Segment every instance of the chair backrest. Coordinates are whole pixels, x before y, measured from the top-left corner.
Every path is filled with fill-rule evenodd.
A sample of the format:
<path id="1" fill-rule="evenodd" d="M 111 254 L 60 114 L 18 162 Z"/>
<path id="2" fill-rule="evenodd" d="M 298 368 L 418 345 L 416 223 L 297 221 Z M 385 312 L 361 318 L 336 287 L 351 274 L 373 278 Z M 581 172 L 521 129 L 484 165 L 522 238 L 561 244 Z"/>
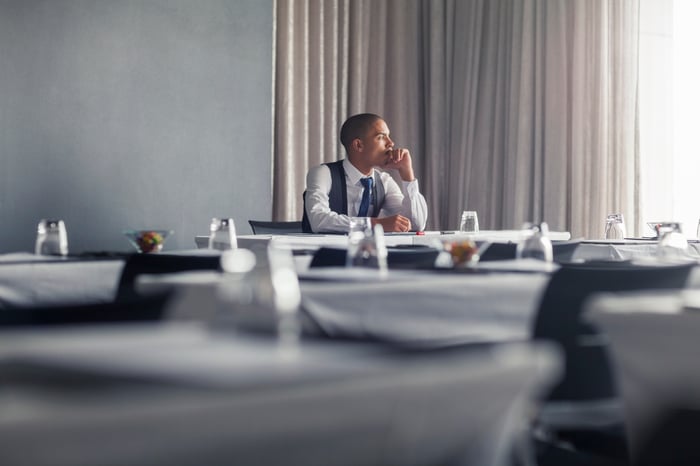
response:
<path id="1" fill-rule="evenodd" d="M 542 297 L 532 331 L 533 338 L 554 341 L 563 347 L 565 354 L 565 378 L 552 392 L 551 398 L 569 400 L 611 397 L 616 392 L 603 342 L 595 338 L 598 332 L 595 327 L 581 318 L 584 302 L 595 293 L 657 289 L 675 289 L 684 287 L 694 263 L 671 265 L 638 265 L 627 263 L 608 262 L 591 264 L 564 264 L 552 277 Z"/>
<path id="2" fill-rule="evenodd" d="M 494 242 L 488 247 L 480 257 L 480 261 L 512 260 L 516 258 L 517 243 L 502 243 Z M 581 241 L 579 240 L 573 240 L 571 241 L 556 241 L 552 242 L 553 256 L 553 261 L 557 263 L 563 263 L 571 261 L 572 258 Z"/>
<path id="3" fill-rule="evenodd" d="M 208 255 L 204 256 L 160 254 L 133 254 L 127 260 L 123 270 L 118 286 L 115 300 L 120 301 L 134 299 L 140 297 L 134 288 L 136 277 L 142 274 L 161 274 L 200 270 L 220 270 L 220 257 L 217 255 Z"/>
<path id="4" fill-rule="evenodd" d="M 266 221 L 248 220 L 254 235 L 267 234 L 274 234 L 278 235 L 302 233 L 302 221 Z"/>

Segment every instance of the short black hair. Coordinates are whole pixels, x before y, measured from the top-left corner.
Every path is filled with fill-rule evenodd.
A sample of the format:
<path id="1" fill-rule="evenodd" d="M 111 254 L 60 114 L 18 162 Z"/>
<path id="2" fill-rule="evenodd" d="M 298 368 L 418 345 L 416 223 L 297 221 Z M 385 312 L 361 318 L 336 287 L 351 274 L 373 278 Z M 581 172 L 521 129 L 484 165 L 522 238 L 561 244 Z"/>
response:
<path id="1" fill-rule="evenodd" d="M 364 137 L 375 122 L 382 119 L 379 115 L 368 113 L 364 113 L 350 116 L 343 124 L 340 131 L 340 140 L 343 146 L 348 150 L 353 140 Z"/>

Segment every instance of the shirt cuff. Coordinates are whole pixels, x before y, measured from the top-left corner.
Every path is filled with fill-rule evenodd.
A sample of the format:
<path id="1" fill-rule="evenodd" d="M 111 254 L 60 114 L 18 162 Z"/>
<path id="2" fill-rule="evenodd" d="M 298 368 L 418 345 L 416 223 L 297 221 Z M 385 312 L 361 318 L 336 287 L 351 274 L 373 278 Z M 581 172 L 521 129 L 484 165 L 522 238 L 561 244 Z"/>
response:
<path id="1" fill-rule="evenodd" d="M 415 194 L 419 193 L 419 187 L 417 178 L 411 181 L 402 181 L 403 188 L 407 194 L 408 193 L 411 196 L 415 195 Z"/>

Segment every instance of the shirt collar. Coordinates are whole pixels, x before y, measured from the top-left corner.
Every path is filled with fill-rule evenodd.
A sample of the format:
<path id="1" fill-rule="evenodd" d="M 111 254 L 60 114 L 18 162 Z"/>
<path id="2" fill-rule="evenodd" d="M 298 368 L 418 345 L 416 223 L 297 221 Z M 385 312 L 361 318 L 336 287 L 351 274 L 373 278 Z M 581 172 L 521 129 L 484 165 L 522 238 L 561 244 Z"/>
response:
<path id="1" fill-rule="evenodd" d="M 360 185 L 360 179 L 367 177 L 363 174 L 357 168 L 353 166 L 346 157 L 343 161 L 343 166 L 350 185 Z M 370 175 L 374 180 L 375 175 L 375 171 L 373 168 Z"/>

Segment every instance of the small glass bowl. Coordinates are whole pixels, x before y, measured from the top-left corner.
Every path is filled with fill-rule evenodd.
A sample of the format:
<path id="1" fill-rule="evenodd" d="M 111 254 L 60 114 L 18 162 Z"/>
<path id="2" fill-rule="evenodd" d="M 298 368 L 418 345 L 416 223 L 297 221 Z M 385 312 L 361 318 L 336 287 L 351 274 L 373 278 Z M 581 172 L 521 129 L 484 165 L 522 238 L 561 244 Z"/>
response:
<path id="1" fill-rule="evenodd" d="M 123 232 L 133 247 L 140 253 L 156 253 L 162 250 L 164 244 L 168 237 L 174 233 L 172 230 L 126 230 Z"/>
<path id="2" fill-rule="evenodd" d="M 444 247 L 445 251 L 449 252 L 454 267 L 460 268 L 473 266 L 478 262 L 480 257 L 478 253 L 479 249 L 474 241 L 465 238 L 453 241 L 445 242 Z"/>

